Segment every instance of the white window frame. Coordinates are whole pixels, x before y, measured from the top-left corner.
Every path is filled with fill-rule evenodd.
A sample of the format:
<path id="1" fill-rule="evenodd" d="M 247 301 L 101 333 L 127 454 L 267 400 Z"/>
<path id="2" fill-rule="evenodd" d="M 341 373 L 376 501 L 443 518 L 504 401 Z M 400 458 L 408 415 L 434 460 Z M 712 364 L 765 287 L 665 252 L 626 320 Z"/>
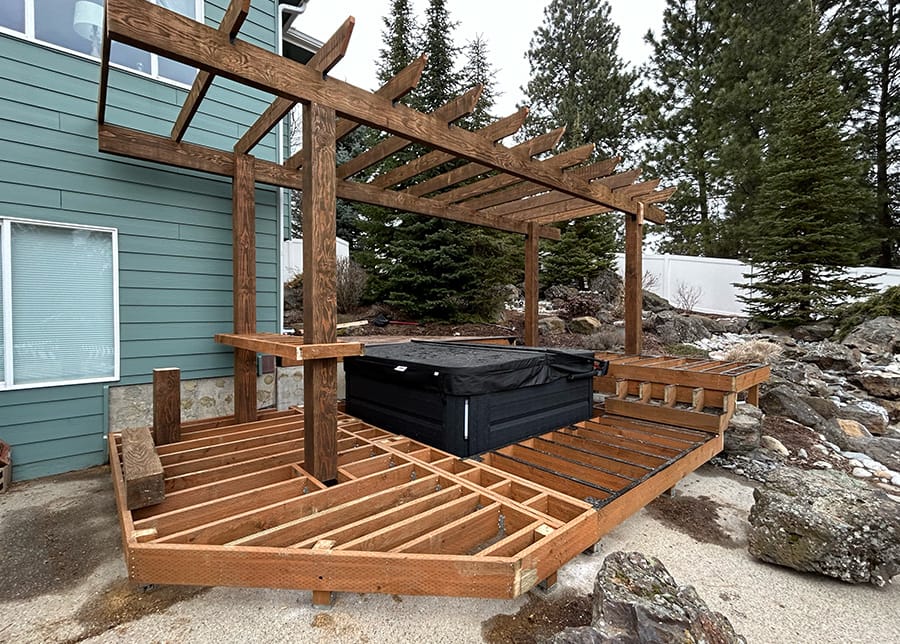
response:
<path id="1" fill-rule="evenodd" d="M 25 33 L 0 25 L 0 33 L 12 36 L 81 58 L 92 61 L 99 62 L 100 58 L 81 52 L 72 50 L 57 44 L 35 38 L 35 25 L 34 0 L 25 0 Z M 190 88 L 192 84 L 187 84 L 158 74 L 159 60 L 159 54 L 150 53 L 150 71 L 138 70 L 118 63 L 110 62 L 111 67 L 168 84 L 183 88 Z M 195 0 L 195 20 L 202 23 L 205 19 L 205 0 Z M 155 4 L 155 0 L 148 0 Z"/>
<path id="2" fill-rule="evenodd" d="M 0 271 L 0 296 L 2 296 L 2 316 L 4 351 L 4 367 L 0 380 L 0 391 L 28 389 L 118 381 L 120 377 L 120 341 L 118 229 L 114 228 L 63 223 L 12 217 L 0 215 L 0 259 L 2 259 L 2 271 Z M 12 224 L 23 224 L 53 228 L 81 230 L 109 233 L 111 237 L 112 270 L 113 346 L 114 352 L 113 375 L 109 376 L 68 380 L 21 384 L 11 384 L 4 378 L 11 377 L 14 372 L 12 306 L 12 239 L 11 230 Z"/>

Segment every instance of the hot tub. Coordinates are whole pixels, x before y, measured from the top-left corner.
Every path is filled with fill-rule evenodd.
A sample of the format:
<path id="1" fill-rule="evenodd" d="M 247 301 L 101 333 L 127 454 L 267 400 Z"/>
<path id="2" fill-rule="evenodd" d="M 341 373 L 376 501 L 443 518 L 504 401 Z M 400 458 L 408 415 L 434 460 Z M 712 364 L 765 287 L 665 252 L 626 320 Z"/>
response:
<path id="1" fill-rule="evenodd" d="M 592 377 L 598 373 L 592 352 L 433 342 L 411 342 L 367 347 L 365 356 L 345 358 L 347 413 L 385 429 L 398 433 L 459 456 L 470 456 L 569 424 L 590 418 L 592 414 Z"/>

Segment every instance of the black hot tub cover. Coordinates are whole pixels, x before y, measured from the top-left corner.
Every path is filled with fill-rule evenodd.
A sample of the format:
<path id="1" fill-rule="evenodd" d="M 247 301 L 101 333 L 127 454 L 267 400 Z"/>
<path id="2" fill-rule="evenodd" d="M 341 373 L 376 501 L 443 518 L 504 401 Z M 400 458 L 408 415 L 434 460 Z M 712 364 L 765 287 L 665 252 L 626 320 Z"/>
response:
<path id="1" fill-rule="evenodd" d="M 455 343 L 456 342 L 417 342 L 368 346 L 364 356 L 345 358 L 345 372 L 350 373 L 359 370 L 388 382 L 401 382 L 408 386 L 460 396 L 468 396 L 540 385 L 560 379 L 587 378 L 597 374 L 593 352 L 584 350 L 566 350 Z"/>

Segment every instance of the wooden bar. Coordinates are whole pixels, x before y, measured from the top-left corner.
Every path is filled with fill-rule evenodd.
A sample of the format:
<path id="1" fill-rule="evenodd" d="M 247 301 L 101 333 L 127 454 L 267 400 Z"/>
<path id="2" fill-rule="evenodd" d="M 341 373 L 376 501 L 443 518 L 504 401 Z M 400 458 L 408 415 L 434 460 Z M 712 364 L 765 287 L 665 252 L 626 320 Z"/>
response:
<path id="1" fill-rule="evenodd" d="M 625 273 L 624 277 L 625 291 L 624 299 L 625 317 L 625 352 L 629 354 L 640 354 L 642 349 L 642 313 L 643 297 L 642 240 L 643 218 L 641 212 L 637 214 L 628 216 L 625 221 Z"/>
<path id="2" fill-rule="evenodd" d="M 236 334 L 254 333 L 256 329 L 256 254 L 254 158 L 247 155 L 237 155 L 234 159 L 234 174 L 232 190 L 233 301 L 234 330 Z M 234 410 L 236 423 L 256 421 L 257 399 L 257 366 L 256 351 L 236 348 L 234 352 Z"/>
<path id="3" fill-rule="evenodd" d="M 153 391 L 152 395 L 153 415 L 153 435 L 157 446 L 181 441 L 181 410 L 180 369 L 176 368 L 153 369 Z"/>
<path id="4" fill-rule="evenodd" d="M 524 341 L 526 346 L 539 346 L 538 317 L 539 283 L 539 238 L 536 225 L 530 224 L 525 243 L 525 291 L 524 295 L 525 305 L 525 318 Z"/>
<path id="5" fill-rule="evenodd" d="M 193 82 L 192 86 L 178 115 L 171 132 L 171 138 L 176 142 L 180 142 L 214 79 L 214 75 L 204 70 L 199 70 Z M 227 33 L 229 40 L 235 39 L 250 10 L 250 0 L 231 0 L 228 6 L 218 29 L 223 33 Z M 107 8 L 110 3 L 106 3 Z"/>
<path id="6" fill-rule="evenodd" d="M 250 333 L 248 334 L 216 334 L 214 338 L 216 342 L 269 355 L 273 355 L 295 360 L 312 360 L 363 355 L 364 351 L 364 344 L 357 342 L 338 342 L 315 344 L 299 344 L 305 339 L 294 336 L 287 336 L 271 333 Z"/>
<path id="7" fill-rule="evenodd" d="M 335 113 L 333 109 L 311 102 L 303 112 L 303 146 L 305 156 L 302 168 L 305 188 L 302 197 L 304 241 L 303 248 L 303 264 L 306 268 L 303 282 L 304 316 L 304 344 L 336 344 L 337 308 L 335 290 L 336 277 L 335 220 L 336 199 L 335 158 Z M 337 362 L 335 358 L 322 358 L 304 364 L 305 437 L 304 451 L 305 468 L 318 480 L 328 483 L 337 479 Z"/>
<path id="8" fill-rule="evenodd" d="M 155 451 L 149 428 L 128 428 L 122 432 L 122 461 L 123 465 L 125 493 L 128 509 L 133 510 L 160 503 L 165 499 L 163 468 Z"/>
<path id="9" fill-rule="evenodd" d="M 108 19 L 108 8 L 105 4 L 103 8 L 104 13 L 103 26 L 103 37 L 100 61 L 100 72 L 98 86 L 97 117 L 98 126 L 102 126 L 105 123 L 107 99 L 109 80 L 111 45 L 111 41 L 107 32 Z"/>

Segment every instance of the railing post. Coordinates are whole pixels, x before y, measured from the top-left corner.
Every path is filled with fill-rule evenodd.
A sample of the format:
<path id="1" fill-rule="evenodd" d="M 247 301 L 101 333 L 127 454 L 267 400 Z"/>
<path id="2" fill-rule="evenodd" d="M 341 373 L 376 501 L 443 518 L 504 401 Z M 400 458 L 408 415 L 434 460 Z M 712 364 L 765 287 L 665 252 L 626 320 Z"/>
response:
<path id="1" fill-rule="evenodd" d="M 153 369 L 153 389 L 152 396 L 153 418 L 153 431 L 156 445 L 163 445 L 181 440 L 181 408 L 180 385 L 180 369 L 176 368 Z"/>

